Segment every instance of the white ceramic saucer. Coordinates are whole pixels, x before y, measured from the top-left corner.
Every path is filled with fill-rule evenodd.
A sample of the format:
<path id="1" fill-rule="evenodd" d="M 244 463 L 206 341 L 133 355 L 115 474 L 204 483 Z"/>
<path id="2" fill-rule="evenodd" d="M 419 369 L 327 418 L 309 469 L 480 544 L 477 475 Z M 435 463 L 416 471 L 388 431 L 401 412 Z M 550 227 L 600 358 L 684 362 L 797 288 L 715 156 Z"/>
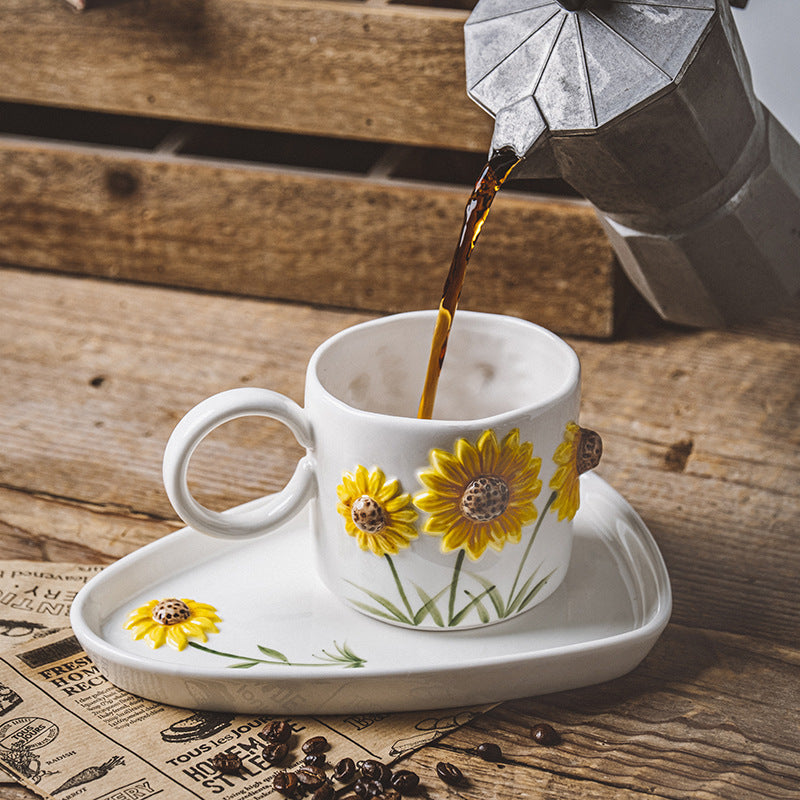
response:
<path id="1" fill-rule="evenodd" d="M 475 631 L 416 631 L 383 624 L 346 607 L 317 581 L 307 519 L 300 517 L 261 539 L 240 542 L 214 539 L 186 527 L 129 555 L 94 577 L 79 594 L 72 607 L 71 623 L 78 639 L 106 677 L 122 689 L 153 700 L 189 708 L 275 714 L 336 714 L 457 707 L 565 690 L 613 679 L 633 669 L 652 647 L 672 612 L 668 573 L 655 542 L 635 511 L 605 481 L 590 473 L 582 477 L 582 505 L 575 519 L 575 544 L 567 578 L 550 598 L 517 618 Z M 217 654 L 188 647 L 180 653 L 165 645 L 155 651 L 122 628 L 128 612 L 154 598 L 185 597 L 215 606 L 223 621 L 205 644 Z"/>

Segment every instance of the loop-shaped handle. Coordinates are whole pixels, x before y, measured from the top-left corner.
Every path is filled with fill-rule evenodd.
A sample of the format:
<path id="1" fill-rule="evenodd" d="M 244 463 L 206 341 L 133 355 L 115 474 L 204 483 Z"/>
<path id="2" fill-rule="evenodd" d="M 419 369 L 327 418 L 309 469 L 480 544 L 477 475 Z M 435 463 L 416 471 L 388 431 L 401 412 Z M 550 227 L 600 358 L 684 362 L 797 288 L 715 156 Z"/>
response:
<path id="1" fill-rule="evenodd" d="M 304 410 L 290 399 L 271 390 L 247 387 L 228 390 L 209 397 L 190 410 L 176 426 L 166 445 L 162 468 L 163 480 L 167 495 L 177 513 L 186 524 L 199 531 L 217 537 L 251 538 L 269 532 L 297 513 L 316 491 L 316 485 L 313 462 L 309 456 L 301 458 L 289 483 L 277 494 L 248 503 L 243 507 L 222 512 L 213 511 L 200 504 L 189 491 L 187 480 L 188 466 L 194 450 L 207 435 L 226 422 L 246 416 L 264 416 L 280 421 L 288 427 L 302 446 L 311 447 L 312 432 Z"/>

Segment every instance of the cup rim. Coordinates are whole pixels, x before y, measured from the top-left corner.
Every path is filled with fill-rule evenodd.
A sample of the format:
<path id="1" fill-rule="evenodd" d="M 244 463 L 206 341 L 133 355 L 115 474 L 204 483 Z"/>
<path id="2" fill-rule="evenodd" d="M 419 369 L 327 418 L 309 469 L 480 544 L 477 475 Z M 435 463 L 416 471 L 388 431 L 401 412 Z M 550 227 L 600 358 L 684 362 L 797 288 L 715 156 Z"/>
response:
<path id="1" fill-rule="evenodd" d="M 580 388 L 581 367 L 577 354 L 569 344 L 550 330 L 528 320 L 510 315 L 466 310 L 458 310 L 454 319 L 471 319 L 486 318 L 501 320 L 504 324 L 515 325 L 533 330 L 562 352 L 567 363 L 566 374 L 561 388 L 545 400 L 518 406 L 510 410 L 483 417 L 464 419 L 421 418 L 413 416 L 402 416 L 361 409 L 351 405 L 328 390 L 318 374 L 319 363 L 329 350 L 357 331 L 366 328 L 378 328 L 404 320 L 430 319 L 432 333 L 437 311 L 428 309 L 385 315 L 347 327 L 327 339 L 316 348 L 309 361 L 306 375 L 307 387 L 311 381 L 331 405 L 357 415 L 380 420 L 385 424 L 411 424 L 443 427 L 462 428 L 466 425 L 485 426 L 501 424 L 504 420 L 534 413 L 538 415 L 559 404 Z"/>

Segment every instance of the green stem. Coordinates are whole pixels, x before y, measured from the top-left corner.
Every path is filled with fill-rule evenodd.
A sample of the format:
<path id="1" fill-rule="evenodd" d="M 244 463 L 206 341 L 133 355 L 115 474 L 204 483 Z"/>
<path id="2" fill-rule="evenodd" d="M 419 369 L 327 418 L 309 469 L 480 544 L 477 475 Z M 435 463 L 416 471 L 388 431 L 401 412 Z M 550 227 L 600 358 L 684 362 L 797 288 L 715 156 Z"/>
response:
<path id="1" fill-rule="evenodd" d="M 219 651 L 199 644 L 195 642 L 188 642 L 188 646 L 212 654 L 228 658 L 236 659 L 244 663 L 251 664 L 264 664 L 290 666 L 310 667 L 314 667 L 331 666 L 324 662 L 314 662 L 308 663 L 279 660 L 268 660 L 245 656 Z"/>
<path id="2" fill-rule="evenodd" d="M 448 609 L 448 625 L 453 625 L 454 610 L 456 595 L 458 581 L 463 562 L 465 555 L 465 551 L 462 547 L 459 551 L 454 568 L 450 589 Z"/>
<path id="3" fill-rule="evenodd" d="M 387 561 L 395 581 L 395 583 L 402 601 L 411 619 L 414 619 L 414 613 L 403 588 L 396 568 L 389 554 L 385 554 L 386 561 Z"/>
<path id="4" fill-rule="evenodd" d="M 507 600 L 507 605 L 511 605 L 517 585 L 522 573 L 523 568 L 542 523 L 546 515 L 557 496 L 557 491 L 553 491 L 548 499 L 544 508 L 538 519 L 530 538 L 520 563 Z"/>

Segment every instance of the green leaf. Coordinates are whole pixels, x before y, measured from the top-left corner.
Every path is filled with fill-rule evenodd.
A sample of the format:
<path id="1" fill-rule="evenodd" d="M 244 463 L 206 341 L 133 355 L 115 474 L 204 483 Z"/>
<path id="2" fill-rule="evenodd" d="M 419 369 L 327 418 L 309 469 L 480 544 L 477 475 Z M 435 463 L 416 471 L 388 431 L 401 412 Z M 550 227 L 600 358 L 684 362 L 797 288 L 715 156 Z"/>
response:
<path id="1" fill-rule="evenodd" d="M 489 593 L 490 589 L 488 589 L 479 595 L 472 597 L 472 600 L 460 611 L 453 617 L 449 623 L 450 628 L 451 627 L 457 626 L 464 618 L 471 609 L 479 603 L 481 599 Z"/>
<path id="2" fill-rule="evenodd" d="M 429 613 L 435 624 L 440 627 L 444 627 L 444 622 L 436 604 L 436 600 L 450 587 L 445 587 L 433 598 L 419 586 L 414 584 L 415 589 L 423 602 L 423 606 L 418 610 L 414 617 L 414 624 L 419 625 Z"/>
<path id="3" fill-rule="evenodd" d="M 540 581 L 535 586 L 522 602 L 519 607 L 522 609 L 526 607 L 546 583 L 555 571 L 554 569 Z"/>
<path id="4" fill-rule="evenodd" d="M 409 624 L 413 624 L 412 620 L 404 614 L 399 608 L 386 598 L 374 592 L 349 581 L 347 582 L 366 594 L 382 606 L 399 621 Z"/>
<path id="5" fill-rule="evenodd" d="M 229 665 L 229 668 L 236 669 L 245 669 L 250 668 L 256 666 L 260 663 L 267 663 L 260 661 L 251 661 L 249 662 L 245 662 L 234 664 Z"/>
<path id="6" fill-rule="evenodd" d="M 481 621 L 484 624 L 489 622 L 490 618 L 489 614 L 485 607 L 478 597 L 474 596 L 471 592 L 465 590 L 466 594 L 470 597 L 475 601 L 475 607 Z"/>
<path id="7" fill-rule="evenodd" d="M 368 604 L 348 598 L 349 602 L 353 604 L 355 607 L 360 609 L 371 615 L 393 621 L 398 621 L 398 617 L 384 612 L 377 608 Z M 404 618 L 399 621 L 408 622 Z"/>
<path id="8" fill-rule="evenodd" d="M 537 567 L 520 588 L 514 597 L 510 601 L 507 612 L 507 616 L 518 610 L 522 601 L 529 589 L 538 571 L 539 567 Z"/>
<path id="9" fill-rule="evenodd" d="M 498 618 L 501 619 L 507 615 L 504 602 L 498 589 L 486 579 L 481 576 L 470 572 L 469 575 L 482 585 L 487 592 L 490 599 L 494 607 Z"/>
<path id="10" fill-rule="evenodd" d="M 263 654 L 271 658 L 276 659 L 285 663 L 288 663 L 288 659 L 285 655 L 278 651 L 261 645 L 257 645 L 258 650 Z"/>

